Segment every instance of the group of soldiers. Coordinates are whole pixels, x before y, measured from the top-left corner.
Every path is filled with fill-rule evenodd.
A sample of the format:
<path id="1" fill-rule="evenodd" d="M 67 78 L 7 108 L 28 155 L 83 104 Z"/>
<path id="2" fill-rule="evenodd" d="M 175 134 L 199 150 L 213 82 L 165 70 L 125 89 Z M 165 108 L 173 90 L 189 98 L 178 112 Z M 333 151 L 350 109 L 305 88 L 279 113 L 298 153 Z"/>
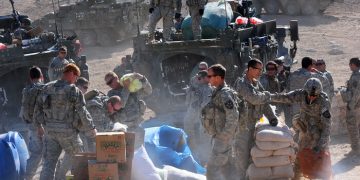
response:
<path id="1" fill-rule="evenodd" d="M 50 61 L 47 74 L 51 82 L 44 83 L 45 76 L 39 67 L 34 66 L 29 69 L 29 78 L 32 83 L 23 89 L 22 105 L 20 116 L 29 126 L 29 138 L 28 147 L 30 154 L 25 179 L 32 179 L 43 158 L 43 167 L 41 172 L 40 179 L 46 180 L 51 179 L 64 179 L 67 172 L 71 167 L 73 155 L 82 151 L 95 152 L 95 136 L 97 132 L 112 131 L 114 123 L 120 123 L 123 131 L 131 131 L 136 132 L 136 143 L 141 145 L 143 135 L 143 131 L 139 126 L 146 108 L 143 98 L 152 93 L 152 88 L 147 78 L 140 74 L 134 73 L 133 78 L 137 79 L 142 83 L 142 88 L 135 92 L 129 92 L 130 80 L 126 80 L 121 83 L 118 75 L 111 71 L 104 76 L 105 83 L 112 89 L 106 94 L 96 90 L 87 91 L 90 84 L 86 72 L 85 77 L 81 77 L 81 71 L 74 61 L 66 59 L 67 51 L 66 47 L 61 47 L 57 56 Z M 121 72 L 121 76 L 126 72 Z M 60 156 L 63 151 L 64 156 Z"/>
<path id="2" fill-rule="evenodd" d="M 245 179 L 247 166 L 251 160 L 249 152 L 254 145 L 254 138 L 255 124 L 263 115 L 267 117 L 270 125 L 277 126 L 279 117 L 282 111 L 286 117 L 285 123 L 296 132 L 295 139 L 299 145 L 299 151 L 306 148 L 311 149 L 316 153 L 329 151 L 329 147 L 331 124 L 331 101 L 335 94 L 334 85 L 331 73 L 327 71 L 325 61 L 321 59 L 317 60 L 305 56 L 302 60 L 302 67 L 290 73 L 280 58 L 269 62 L 264 66 L 266 70 L 263 74 L 263 63 L 256 59 L 250 60 L 243 76 L 238 78 L 231 87 L 225 83 L 226 69 L 220 64 L 213 65 L 206 70 L 207 65 L 204 61 L 199 64 L 199 73 L 191 79 L 187 97 L 188 109 L 184 119 L 184 127 L 189 136 L 189 143 L 195 154 L 202 162 L 207 162 L 207 179 Z M 341 87 L 340 92 L 347 105 L 347 122 L 352 150 L 348 155 L 359 155 L 359 122 L 356 117 L 360 111 L 359 95 L 360 91 L 358 84 L 360 80 L 359 76 L 360 60 L 356 58 L 352 58 L 349 63 L 350 68 L 353 73 L 346 87 Z M 300 176 L 299 168 L 295 167 L 296 177 Z M 207 151 L 211 151 L 209 155 L 204 157 Z M 208 144 L 211 140 L 212 146 Z"/>

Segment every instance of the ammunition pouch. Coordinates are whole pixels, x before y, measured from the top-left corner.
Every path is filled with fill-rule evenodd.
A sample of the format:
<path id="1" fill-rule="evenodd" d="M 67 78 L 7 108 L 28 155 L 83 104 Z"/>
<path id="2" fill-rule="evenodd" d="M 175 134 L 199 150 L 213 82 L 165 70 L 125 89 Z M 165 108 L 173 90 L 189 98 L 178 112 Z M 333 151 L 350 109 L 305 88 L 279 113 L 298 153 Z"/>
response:
<path id="1" fill-rule="evenodd" d="M 217 133 L 215 121 L 215 112 L 216 108 L 214 104 L 210 102 L 202 109 L 201 116 L 201 121 L 202 125 L 204 128 L 206 133 L 212 136 L 216 134 Z"/>

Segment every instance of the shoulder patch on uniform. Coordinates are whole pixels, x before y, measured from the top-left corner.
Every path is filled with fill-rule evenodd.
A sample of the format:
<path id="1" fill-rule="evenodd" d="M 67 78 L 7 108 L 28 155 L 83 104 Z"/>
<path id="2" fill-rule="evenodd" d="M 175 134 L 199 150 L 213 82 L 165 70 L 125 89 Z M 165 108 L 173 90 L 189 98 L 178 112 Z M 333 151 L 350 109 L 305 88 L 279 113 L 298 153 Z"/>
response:
<path id="1" fill-rule="evenodd" d="M 225 107 L 229 109 L 233 109 L 234 107 L 234 103 L 230 100 L 229 100 L 225 102 Z"/>

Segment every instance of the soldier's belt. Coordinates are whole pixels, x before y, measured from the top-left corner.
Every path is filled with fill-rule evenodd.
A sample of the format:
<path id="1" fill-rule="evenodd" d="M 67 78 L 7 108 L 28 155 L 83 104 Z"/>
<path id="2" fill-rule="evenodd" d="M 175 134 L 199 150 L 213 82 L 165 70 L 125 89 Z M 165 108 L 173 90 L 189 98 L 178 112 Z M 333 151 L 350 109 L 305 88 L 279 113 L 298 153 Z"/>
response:
<path id="1" fill-rule="evenodd" d="M 53 123 L 46 122 L 45 127 L 45 128 L 47 131 L 60 132 L 74 132 L 75 130 L 72 125 L 65 123 L 55 123 L 51 122 Z"/>

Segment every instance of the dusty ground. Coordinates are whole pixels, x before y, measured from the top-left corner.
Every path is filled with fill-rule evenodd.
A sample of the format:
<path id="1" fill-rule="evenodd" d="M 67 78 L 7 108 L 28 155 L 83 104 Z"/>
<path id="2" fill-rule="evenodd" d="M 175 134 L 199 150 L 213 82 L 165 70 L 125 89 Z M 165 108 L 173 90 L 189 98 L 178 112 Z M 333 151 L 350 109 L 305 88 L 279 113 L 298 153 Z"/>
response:
<path id="1" fill-rule="evenodd" d="M 318 16 L 287 16 L 283 15 L 271 16 L 264 15 L 263 19 L 277 19 L 279 24 L 283 25 L 288 24 L 289 20 L 298 19 L 300 27 L 299 26 L 300 41 L 298 44 L 298 51 L 297 58 L 300 62 L 302 57 L 309 56 L 316 58 L 321 58 L 325 60 L 328 68 L 333 74 L 336 87 L 343 85 L 350 75 L 348 64 L 349 57 L 358 57 L 360 52 L 359 48 L 360 36 L 359 32 L 360 28 L 360 4 L 358 0 L 344 0 L 344 2 L 335 2 L 325 11 L 324 15 Z M 85 47 L 84 52 L 87 55 L 90 68 L 91 88 L 95 88 L 106 92 L 108 89 L 104 83 L 103 78 L 105 73 L 113 69 L 115 65 L 120 63 L 121 57 L 127 54 L 131 54 L 133 52 L 131 41 L 127 41 L 113 47 Z M 347 158 L 343 155 L 350 151 L 347 136 L 342 136 L 332 137 L 331 146 L 332 160 L 335 177 L 337 179 L 359 179 L 360 175 L 360 158 Z M 19 11 L 30 16 L 33 19 L 40 17 L 44 14 L 52 11 L 51 1 L 45 0 L 14 0 Z M 1 15 L 10 13 L 10 5 L 7 0 L 2 0 L 0 3 L 0 13 Z M 298 68 L 301 64 L 297 64 L 294 68 Z"/>

